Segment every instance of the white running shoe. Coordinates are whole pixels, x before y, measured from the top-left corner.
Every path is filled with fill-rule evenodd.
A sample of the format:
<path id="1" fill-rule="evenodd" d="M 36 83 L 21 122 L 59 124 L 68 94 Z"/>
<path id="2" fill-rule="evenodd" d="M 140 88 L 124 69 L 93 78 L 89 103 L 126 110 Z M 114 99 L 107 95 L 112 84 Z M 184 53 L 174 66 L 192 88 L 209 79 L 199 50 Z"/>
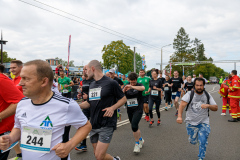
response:
<path id="1" fill-rule="evenodd" d="M 221 115 L 226 116 L 226 113 L 221 113 Z"/>
<path id="2" fill-rule="evenodd" d="M 140 152 L 140 148 L 139 144 L 135 144 L 134 149 L 133 153 L 134 152 L 135 153 L 139 153 Z"/>
<path id="3" fill-rule="evenodd" d="M 144 139 L 140 140 L 142 141 L 139 140 L 139 147 L 142 148 L 144 143 Z"/>

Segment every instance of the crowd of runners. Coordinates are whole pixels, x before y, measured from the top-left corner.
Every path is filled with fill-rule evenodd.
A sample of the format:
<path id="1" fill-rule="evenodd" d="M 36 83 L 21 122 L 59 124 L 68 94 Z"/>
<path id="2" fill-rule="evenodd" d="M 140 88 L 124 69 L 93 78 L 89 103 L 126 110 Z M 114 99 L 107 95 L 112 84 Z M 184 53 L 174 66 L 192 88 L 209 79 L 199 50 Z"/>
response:
<path id="1" fill-rule="evenodd" d="M 81 86 L 78 91 L 77 99 L 83 99 L 83 103 L 78 103 L 71 98 L 71 87 L 75 84 L 72 80 L 66 76 L 63 70 L 59 70 L 59 78 L 55 78 L 51 67 L 47 62 L 40 60 L 35 60 L 27 62 L 23 65 L 21 61 L 16 60 L 11 62 L 10 70 L 15 76 L 13 82 L 3 74 L 4 66 L 0 65 L 0 125 L 0 148 L 3 152 L 0 155 L 0 160 L 7 160 L 10 149 L 15 144 L 14 148 L 17 155 L 16 159 L 33 160 L 49 160 L 70 159 L 69 153 L 73 149 L 80 151 L 87 151 L 86 137 L 89 135 L 89 139 L 93 147 L 96 159 L 101 160 L 120 160 L 119 156 L 106 153 L 117 125 L 118 109 L 123 106 L 126 106 L 129 120 L 131 124 L 131 132 L 133 132 L 133 152 L 139 153 L 144 144 L 144 140 L 139 127 L 139 123 L 145 113 L 145 119 L 150 128 L 154 125 L 160 126 L 161 122 L 160 105 L 163 104 L 166 111 L 170 108 L 176 107 L 177 123 L 182 123 L 182 114 L 185 107 L 188 111 L 186 115 L 187 131 L 190 143 L 195 144 L 199 142 L 199 159 L 205 158 L 206 149 L 208 136 L 210 132 L 209 117 L 209 110 L 216 111 L 218 107 L 212 96 L 205 91 L 205 87 L 206 79 L 200 74 L 199 78 L 194 75 L 180 78 L 178 71 L 174 71 L 173 78 L 169 74 L 162 78 L 162 73 L 157 69 L 151 70 L 151 78 L 146 76 L 143 69 L 138 73 L 132 72 L 126 76 L 116 76 L 114 69 L 110 69 L 105 75 L 102 71 L 101 63 L 95 59 L 91 61 L 83 68 L 83 78 Z M 69 134 L 71 127 L 75 127 L 77 130 L 74 136 L 70 139 Z M 239 90 L 239 83 L 235 83 L 230 88 L 232 92 Z M 155 119 L 153 113 L 154 108 L 157 112 Z M 237 120 L 234 112 L 233 121 Z M 235 69 L 231 74 L 236 75 Z M 16 144 L 20 140 L 20 145 Z"/>

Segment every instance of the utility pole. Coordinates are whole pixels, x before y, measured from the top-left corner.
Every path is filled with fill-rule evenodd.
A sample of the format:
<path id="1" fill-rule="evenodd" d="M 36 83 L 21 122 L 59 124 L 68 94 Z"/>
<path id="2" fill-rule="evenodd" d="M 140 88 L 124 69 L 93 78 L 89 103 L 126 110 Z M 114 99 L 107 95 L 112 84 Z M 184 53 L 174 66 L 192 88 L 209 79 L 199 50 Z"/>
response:
<path id="1" fill-rule="evenodd" d="M 0 39 L 1 47 L 1 64 L 3 64 L 3 43 L 5 45 L 7 41 L 4 41 L 2 35 L 2 30 L 1 32 L 1 41 Z"/>
<path id="2" fill-rule="evenodd" d="M 135 46 L 134 48 L 134 72 L 136 72 L 136 65 L 135 52 Z"/>
<path id="3" fill-rule="evenodd" d="M 170 46 L 172 44 L 167 44 L 169 45 L 166 45 L 162 47 L 161 48 L 161 64 L 160 68 L 161 72 L 163 72 L 162 69 L 162 48 L 165 47 Z"/>

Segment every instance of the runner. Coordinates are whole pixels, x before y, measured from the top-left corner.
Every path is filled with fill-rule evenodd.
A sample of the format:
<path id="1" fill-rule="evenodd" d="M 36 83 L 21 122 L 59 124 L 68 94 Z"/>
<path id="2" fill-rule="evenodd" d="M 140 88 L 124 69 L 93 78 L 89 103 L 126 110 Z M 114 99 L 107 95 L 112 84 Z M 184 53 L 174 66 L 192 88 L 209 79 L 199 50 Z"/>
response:
<path id="1" fill-rule="evenodd" d="M 174 100 L 174 104 L 177 111 L 175 115 L 176 117 L 178 114 L 178 109 L 179 105 L 178 101 L 180 97 L 182 88 L 181 89 L 181 84 L 182 86 L 183 82 L 182 78 L 179 77 L 179 75 L 178 71 L 174 71 L 174 76 L 175 77 L 171 78 L 172 85 L 171 83 L 172 89 L 172 99 Z"/>
<path id="2" fill-rule="evenodd" d="M 114 69 L 110 69 L 109 71 L 110 75 L 110 79 L 111 78 L 116 81 L 117 81 L 121 88 L 122 88 L 124 84 L 121 79 L 117 78 L 118 77 L 114 75 L 117 75 L 115 74 L 115 70 Z"/>
<path id="3" fill-rule="evenodd" d="M 10 67 L 10 72 L 14 75 L 13 82 L 20 91 L 23 92 L 22 88 L 23 87 L 19 86 L 20 79 L 21 81 L 20 73 L 23 66 L 23 65 L 22 61 L 18 60 L 13 60 L 12 62 L 11 60 Z M 14 160 L 22 160 L 22 153 L 20 147 L 20 146 L 18 143 L 14 148 L 15 151 L 17 155 Z"/>
<path id="4" fill-rule="evenodd" d="M 190 143 L 194 145 L 198 143 L 199 143 L 199 151 L 198 158 L 199 160 L 203 160 L 205 158 L 206 148 L 208 142 L 207 140 L 210 133 L 209 114 L 209 110 L 213 111 L 217 111 L 218 107 L 212 96 L 205 91 L 204 90 L 205 80 L 201 78 L 196 78 L 194 82 L 194 86 L 195 90 L 187 93 L 182 99 L 179 109 L 179 115 L 178 113 L 177 123 L 181 124 L 182 122 L 182 116 L 183 110 L 187 105 L 186 112 L 186 120 L 185 118 L 187 133 L 190 137 L 188 139 Z"/>
<path id="5" fill-rule="evenodd" d="M 139 73 L 139 76 L 137 80 L 137 84 L 138 83 L 144 84 L 142 85 L 146 88 L 145 89 L 142 94 L 143 98 L 143 104 L 144 102 L 143 108 L 144 106 L 143 110 L 145 113 L 145 119 L 148 123 L 150 119 L 149 116 L 149 109 L 148 105 L 149 95 L 148 88 L 149 90 L 149 83 L 151 79 L 149 77 L 145 76 L 145 72 L 142 68 Z"/>
<path id="6" fill-rule="evenodd" d="M 191 76 L 188 76 L 187 78 L 187 82 L 183 84 L 185 85 L 183 87 L 186 91 L 186 93 L 189 91 L 193 90 L 194 84 L 193 84 Z"/>
<path id="7" fill-rule="evenodd" d="M 183 84 L 181 86 L 182 90 L 181 93 L 181 98 L 182 98 L 184 94 L 185 96 L 186 91 L 185 90 L 184 85 L 187 81 L 186 76 L 184 75 L 182 76 Z"/>
<path id="8" fill-rule="evenodd" d="M 127 98 L 127 111 L 129 120 L 131 124 L 132 129 L 134 138 L 135 138 L 135 144 L 133 152 L 138 153 L 140 152 L 140 148 L 142 148 L 144 141 L 142 137 L 141 138 L 141 133 L 139 127 L 139 123 L 142 117 L 143 111 L 143 106 L 142 91 L 146 90 L 145 89 L 145 88 L 142 84 L 138 83 L 137 82 L 138 75 L 134 72 L 133 72 L 128 75 L 128 76 L 130 83 L 125 86 L 123 90 Z"/>
<path id="9" fill-rule="evenodd" d="M 167 74 L 165 77 L 165 79 L 163 84 L 165 95 L 165 107 L 166 105 L 165 109 L 167 112 L 168 108 L 168 105 L 172 104 L 171 103 L 171 89 L 172 91 L 170 83 L 171 84 L 172 83 L 170 78 Z"/>
<path id="10" fill-rule="evenodd" d="M 159 126 L 161 122 L 160 117 L 160 113 L 159 109 L 161 102 L 161 97 L 159 95 L 161 94 L 162 88 L 162 84 L 161 80 L 157 78 L 158 74 L 158 70 L 156 69 L 157 70 L 152 70 L 152 80 L 150 80 L 149 87 L 149 88 L 148 92 L 150 93 L 149 102 L 149 111 L 151 120 L 149 126 L 150 128 L 154 122 L 153 117 L 153 113 L 152 113 L 154 102 L 155 104 L 155 108 L 157 113 L 158 119 L 157 125 Z"/>
<path id="11" fill-rule="evenodd" d="M 126 78 L 126 77 L 123 73 L 122 78 L 122 82 L 125 84 L 123 85 L 127 85 L 129 82 Z"/>
<path id="12" fill-rule="evenodd" d="M 9 134 L 12 129 L 14 125 L 14 115 L 16 110 L 17 104 L 24 96 L 23 95 L 11 80 L 6 76 L 3 73 L 5 67 L 1 64 L 0 65 L 0 136 L 4 135 Z M 10 150 L 3 153 L 0 152 L 0 160 L 7 160 Z M 19 158 L 23 156 L 19 156 L 14 159 L 21 159 Z M 0 145 L 0 149 L 4 150 Z M 21 151 L 19 147 L 20 153 L 21 155 Z"/>
<path id="13" fill-rule="evenodd" d="M 53 79 L 53 74 L 52 69 L 46 61 L 38 60 L 33 60 L 25 63 L 20 75 L 22 78 L 19 85 L 23 87 L 23 93 L 27 98 L 23 98 L 18 104 L 15 117 L 15 124 L 11 134 L 0 137 L 0 148 L 5 150 L 13 143 L 21 139 L 21 143 L 22 155 L 24 160 L 59 160 L 59 157 L 66 160 L 70 160 L 69 154 L 72 149 L 87 136 L 91 129 L 91 125 L 83 114 L 78 105 L 74 100 L 66 98 L 60 95 L 54 94 L 51 90 Z M 69 125 L 73 125 L 77 130 L 76 134 L 69 141 L 69 131 L 64 128 Z"/>
<path id="14" fill-rule="evenodd" d="M 71 86 L 75 85 L 74 84 L 71 80 L 71 79 L 65 76 L 64 75 L 64 71 L 60 70 L 59 73 L 60 73 L 60 77 L 58 79 L 58 87 L 59 91 L 63 94 L 61 95 L 67 98 L 71 98 Z"/>
<path id="15" fill-rule="evenodd" d="M 192 82 L 194 82 L 194 81 L 196 77 L 196 76 L 197 75 L 193 74 Z"/>
<path id="16" fill-rule="evenodd" d="M 166 78 L 162 77 L 162 73 L 159 69 L 159 75 L 158 77 L 161 81 L 163 85 L 165 80 L 165 79 Z M 161 100 L 164 96 L 164 88 L 162 88 L 161 95 L 160 94 Z"/>
<path id="17" fill-rule="evenodd" d="M 90 140 L 93 146 L 96 159 L 106 160 L 110 159 L 116 160 L 120 160 L 119 156 L 113 157 L 106 153 L 113 135 L 114 130 L 116 129 L 117 117 L 117 108 L 121 107 L 126 102 L 126 98 L 118 83 L 110 78 L 104 76 L 102 72 L 102 68 L 100 62 L 96 60 L 92 60 L 87 66 L 87 74 L 89 79 L 94 78 L 95 81 L 90 84 L 89 89 L 89 96 L 87 101 L 86 101 L 79 105 L 82 109 L 86 109 L 90 107 L 90 119 L 92 126 L 92 130 L 90 133 Z"/>
<path id="18" fill-rule="evenodd" d="M 108 77 L 110 77 L 110 73 L 108 72 L 107 71 L 105 75 Z"/>
<path id="19" fill-rule="evenodd" d="M 78 96 L 82 97 L 83 99 L 83 101 L 87 101 L 87 100 L 89 93 L 89 88 L 90 84 L 93 80 L 94 79 L 89 79 L 87 73 L 87 71 L 86 66 L 87 68 L 86 64 L 83 69 L 83 74 L 85 78 L 84 80 L 83 78 L 81 92 Z M 75 147 L 75 150 L 80 151 L 87 151 L 87 147 L 86 140 L 85 138 L 80 144 L 79 147 Z M 89 109 L 84 109 L 82 110 L 84 114 L 88 119 L 89 121 L 90 117 L 90 109 L 88 108 Z"/>

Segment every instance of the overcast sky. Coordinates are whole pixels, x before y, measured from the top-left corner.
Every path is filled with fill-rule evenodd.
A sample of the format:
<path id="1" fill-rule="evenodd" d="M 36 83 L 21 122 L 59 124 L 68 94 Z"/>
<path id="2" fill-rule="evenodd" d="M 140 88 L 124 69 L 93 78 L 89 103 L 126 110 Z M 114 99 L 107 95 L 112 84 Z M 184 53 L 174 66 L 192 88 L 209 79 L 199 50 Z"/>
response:
<path id="1" fill-rule="evenodd" d="M 58 57 L 67 60 L 69 35 L 72 35 L 71 52 L 70 59 L 75 61 L 75 65 L 86 65 L 90 60 L 95 59 L 102 61 L 102 51 L 103 46 L 117 40 L 123 40 L 125 44 L 133 48 L 135 46 L 137 52 L 146 57 L 146 61 L 147 69 L 156 68 L 160 68 L 155 64 L 161 61 L 160 51 L 143 44 L 143 42 L 160 48 L 168 44 L 172 44 L 180 27 L 184 27 L 192 40 L 196 37 L 204 43 L 207 57 L 211 57 L 215 60 L 240 60 L 240 0 L 232 0 L 228 1 L 224 0 L 146 0 L 50 0 L 38 0 L 44 3 L 79 17 L 124 34 L 137 40 L 130 41 L 122 37 L 110 34 L 88 26 L 81 23 L 84 23 L 98 28 L 105 29 L 87 22 L 76 17 L 63 13 L 41 4 L 33 0 L 22 0 L 40 7 L 73 19 L 77 21 L 70 20 L 60 16 L 29 5 L 17 0 L 0 0 L 0 28 L 3 32 L 3 39 L 9 41 L 4 47 L 4 51 L 7 51 L 10 57 L 19 59 L 24 62 L 35 59 L 42 59 Z M 163 62 L 168 62 L 170 56 L 174 51 L 172 46 L 164 47 L 163 54 Z M 235 65 L 231 63 L 215 64 L 221 67 L 229 73 Z M 237 68 L 240 72 L 240 63 L 237 63 Z M 118 33 L 105 30 L 114 34 Z M 142 42 L 136 42 L 138 39 Z"/>

